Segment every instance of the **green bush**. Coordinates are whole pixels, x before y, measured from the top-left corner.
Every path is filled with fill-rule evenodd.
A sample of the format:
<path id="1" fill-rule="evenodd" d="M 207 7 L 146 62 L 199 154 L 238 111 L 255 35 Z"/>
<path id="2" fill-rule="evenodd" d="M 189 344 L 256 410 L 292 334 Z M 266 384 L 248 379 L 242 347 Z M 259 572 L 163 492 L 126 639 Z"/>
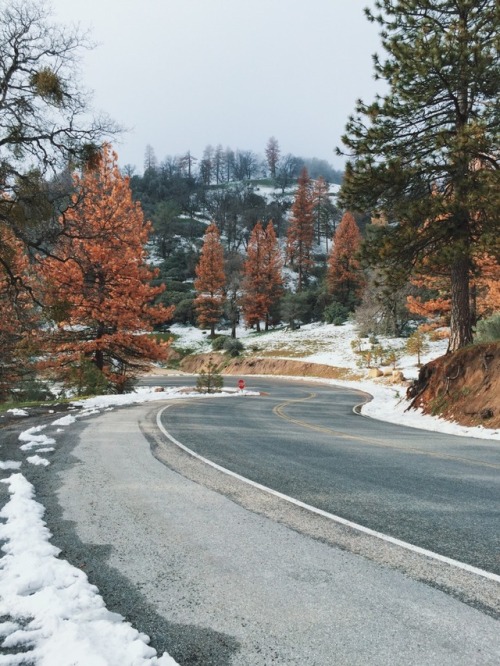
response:
<path id="1" fill-rule="evenodd" d="M 67 378 L 66 384 L 75 391 L 77 396 L 88 395 L 97 395 L 115 393 L 114 388 L 103 373 L 98 369 L 94 363 L 87 359 L 83 359 L 73 366 L 70 371 Z"/>
<path id="2" fill-rule="evenodd" d="M 212 339 L 211 344 L 213 350 L 216 351 L 221 351 L 225 348 L 225 344 L 228 340 L 232 339 L 227 336 L 221 335 L 218 336 Z"/>
<path id="3" fill-rule="evenodd" d="M 196 314 L 194 306 L 194 299 L 190 298 L 187 298 L 180 301 L 176 306 L 173 317 L 173 322 L 182 324 L 187 325 L 189 324 L 194 325 L 197 323 Z"/>
<path id="4" fill-rule="evenodd" d="M 13 401 L 18 402 L 43 402 L 49 400 L 53 400 L 55 397 L 46 384 L 42 381 L 32 378 L 27 380 L 20 382 L 12 393 Z"/>
<path id="5" fill-rule="evenodd" d="M 475 336 L 475 342 L 495 342 L 500 340 L 500 314 L 496 314 L 488 318 L 480 320 L 477 324 Z"/>
<path id="6" fill-rule="evenodd" d="M 237 339 L 233 338 L 226 338 L 223 344 L 223 348 L 230 356 L 234 357 L 239 356 L 244 349 L 244 347 L 241 341 Z"/>
<path id="7" fill-rule="evenodd" d="M 325 308 L 323 312 L 323 318 L 325 322 L 329 324 L 340 325 L 344 323 L 348 320 L 350 312 L 348 308 L 342 304 L 335 301 Z"/>
<path id="8" fill-rule="evenodd" d="M 240 340 L 224 335 L 220 335 L 216 337 L 211 341 L 212 350 L 217 351 L 226 351 L 229 355 L 234 357 L 239 355 L 244 349 L 244 347 Z"/>
<path id="9" fill-rule="evenodd" d="M 197 391 L 205 393 L 212 393 L 220 390 L 223 386 L 223 379 L 215 364 L 210 360 L 206 370 L 201 371 L 197 379 Z"/>

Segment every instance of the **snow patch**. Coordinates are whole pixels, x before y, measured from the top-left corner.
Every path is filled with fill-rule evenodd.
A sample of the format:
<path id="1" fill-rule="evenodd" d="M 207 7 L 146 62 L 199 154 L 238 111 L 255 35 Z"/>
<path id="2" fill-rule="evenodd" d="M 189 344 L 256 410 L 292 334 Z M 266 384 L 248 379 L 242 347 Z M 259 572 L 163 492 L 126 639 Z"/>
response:
<path id="1" fill-rule="evenodd" d="M 47 466 L 51 463 L 48 460 L 38 455 L 34 455 L 34 456 L 27 457 L 27 462 L 36 466 Z"/>
<path id="2" fill-rule="evenodd" d="M 20 468 L 22 464 L 21 462 L 17 461 L 13 461 L 7 460 L 9 461 L 0 461 L 0 469 L 5 470 L 16 470 Z"/>
<path id="3" fill-rule="evenodd" d="M 177 663 L 166 653 L 160 658 L 148 644 L 149 638 L 136 630 L 119 615 L 108 611 L 96 587 L 90 584 L 84 573 L 58 557 L 60 550 L 50 543 L 51 534 L 43 521 L 44 507 L 34 500 L 34 488 L 19 472 L 2 481 L 9 486 L 10 499 L 0 513 L 6 524 L 0 524 L 0 540 L 5 542 L 2 548 L 4 555 L 0 560 L 0 615 L 9 619 L 0 626 L 0 633 L 6 637 L 1 646 L 12 649 L 19 648 L 19 653 L 2 657 L 0 663 L 12 665 L 29 661 L 41 666 L 173 666 Z"/>
<path id="4" fill-rule="evenodd" d="M 54 421 L 51 425 L 55 425 L 64 426 L 70 425 L 76 421 L 76 419 L 73 415 L 69 414 L 68 414 Z"/>

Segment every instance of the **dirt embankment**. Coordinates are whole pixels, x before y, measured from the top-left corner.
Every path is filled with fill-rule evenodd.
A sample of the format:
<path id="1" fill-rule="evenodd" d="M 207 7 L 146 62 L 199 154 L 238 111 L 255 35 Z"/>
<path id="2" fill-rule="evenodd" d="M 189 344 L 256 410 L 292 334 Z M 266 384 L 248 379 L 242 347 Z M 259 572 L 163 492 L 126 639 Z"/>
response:
<path id="1" fill-rule="evenodd" d="M 490 343 L 468 347 L 451 354 L 447 354 L 432 361 L 421 368 L 418 379 L 408 388 L 408 397 L 413 398 L 412 406 L 422 408 L 425 413 L 441 416 L 446 419 L 470 426 L 482 425 L 488 428 L 500 428 L 500 343 Z"/>
<path id="2" fill-rule="evenodd" d="M 238 357 L 228 360 L 228 357 L 221 354 L 211 353 L 194 356 L 186 356 L 180 364 L 180 369 L 187 372 L 196 373 L 206 369 L 210 361 L 216 365 L 218 371 L 231 375 L 273 375 L 307 377 L 317 377 L 331 379 L 359 379 L 359 375 L 356 375 L 347 369 L 314 363 L 280 359 L 251 357 Z"/>

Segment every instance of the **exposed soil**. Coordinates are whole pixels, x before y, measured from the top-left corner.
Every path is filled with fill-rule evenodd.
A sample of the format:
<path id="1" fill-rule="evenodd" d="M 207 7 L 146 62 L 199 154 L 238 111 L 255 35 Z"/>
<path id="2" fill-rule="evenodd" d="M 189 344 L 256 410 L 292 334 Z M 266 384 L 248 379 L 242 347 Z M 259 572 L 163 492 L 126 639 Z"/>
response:
<path id="1" fill-rule="evenodd" d="M 192 373 L 197 373 L 206 369 L 211 361 L 221 373 L 232 375 L 272 375 L 306 377 L 315 377 L 333 379 L 357 379 L 361 377 L 348 369 L 313 363 L 281 359 L 253 357 L 238 357 L 231 359 L 221 354 L 211 353 L 192 356 L 188 356 L 184 358 L 180 365 L 181 370 Z"/>
<path id="2" fill-rule="evenodd" d="M 446 419 L 470 426 L 482 425 L 488 428 L 500 428 L 500 342 L 471 346 L 435 359 L 421 368 L 418 379 L 408 388 L 407 396 L 413 399 L 411 407 L 421 407 L 424 413 L 441 416 Z"/>

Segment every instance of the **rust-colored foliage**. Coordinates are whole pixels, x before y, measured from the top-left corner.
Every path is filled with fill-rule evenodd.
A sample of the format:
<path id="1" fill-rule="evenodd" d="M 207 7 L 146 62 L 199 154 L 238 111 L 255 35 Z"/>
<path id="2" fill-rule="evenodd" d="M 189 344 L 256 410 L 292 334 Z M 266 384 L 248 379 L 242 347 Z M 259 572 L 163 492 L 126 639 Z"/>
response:
<path id="1" fill-rule="evenodd" d="M 420 275 L 411 279 L 411 283 L 417 287 L 423 289 L 427 290 L 434 295 L 425 299 L 423 296 L 415 296 L 411 295 L 407 297 L 407 308 L 412 313 L 429 320 L 429 325 L 426 329 L 431 330 L 445 326 L 449 326 L 451 308 L 450 291 L 450 280 L 440 276 Z"/>
<path id="2" fill-rule="evenodd" d="M 432 297 L 418 296 L 408 296 L 407 305 L 409 311 L 429 320 L 426 328 L 430 330 L 444 326 L 450 326 L 451 300 L 450 294 L 451 286 L 449 271 L 445 266 L 437 276 L 437 271 L 434 267 L 432 271 L 424 262 L 416 276 L 411 279 L 412 284 L 420 288 L 428 290 Z M 471 311 L 475 319 L 487 317 L 500 310 L 500 266 L 493 256 L 484 253 L 474 258 L 474 275 L 471 279 Z"/>
<path id="3" fill-rule="evenodd" d="M 219 230 L 214 222 L 207 229 L 204 236 L 204 240 L 199 262 L 195 269 L 197 277 L 193 283 L 198 294 L 195 300 L 195 307 L 197 312 L 198 322 L 201 328 L 210 328 L 211 336 L 215 336 L 215 327 L 218 323 L 222 314 L 225 300 L 225 290 L 226 278 L 224 268 L 224 253 L 220 238 Z"/>
<path id="4" fill-rule="evenodd" d="M 244 318 L 248 326 L 256 326 L 257 331 L 260 331 L 260 322 L 265 321 L 265 330 L 268 330 L 270 311 L 273 305 L 281 297 L 283 280 L 282 275 L 282 261 L 276 236 L 272 222 L 264 229 L 259 220 L 251 234 L 248 245 L 247 256 L 244 266 L 243 297 L 242 302 Z"/>
<path id="5" fill-rule="evenodd" d="M 328 289 L 334 300 L 346 306 L 351 308 L 360 300 L 365 280 L 357 257 L 361 244 L 362 238 L 354 217 L 350 212 L 345 212 L 334 236 L 333 241 L 333 247 L 328 259 L 327 283 Z"/>
<path id="6" fill-rule="evenodd" d="M 147 334 L 153 325 L 171 317 L 171 308 L 153 305 L 154 299 L 164 290 L 164 286 L 153 287 L 150 283 L 157 273 L 147 268 L 145 247 L 151 227 L 145 220 L 139 204 L 133 201 L 128 178 L 121 175 L 117 165 L 117 155 L 105 145 L 97 167 L 75 176 L 75 192 L 73 204 L 64 215 L 65 233 L 54 253 L 58 257 L 41 260 L 41 268 L 43 296 L 55 326 L 48 335 L 47 344 L 50 354 L 49 366 L 70 372 L 84 362 L 91 362 L 120 393 L 134 374 L 147 368 L 150 362 L 165 359 L 166 347 Z"/>
<path id="7" fill-rule="evenodd" d="M 28 355 L 30 332 L 35 324 L 34 317 L 33 303 L 26 288 L 30 283 L 29 264 L 21 243 L 14 235 L 10 229 L 4 225 L 0 223 L 0 244 L 2 250 L 0 265 L 0 401 L 7 398 L 13 386 L 23 375 L 28 364 Z"/>
<path id="8" fill-rule="evenodd" d="M 475 282 L 476 286 L 476 296 L 477 312 L 480 317 L 486 317 L 496 313 L 500 312 L 500 265 L 496 259 L 492 256 L 487 254 L 483 254 L 476 259 L 476 268 L 478 276 Z"/>
<path id="9" fill-rule="evenodd" d="M 291 210 L 291 217 L 287 235 L 287 258 L 291 265 L 298 273 L 297 291 L 301 291 L 307 280 L 314 263 L 312 255 L 312 249 L 314 237 L 314 225 L 313 202 L 311 188 L 311 182 L 305 167 L 298 180 L 298 187 Z"/>

